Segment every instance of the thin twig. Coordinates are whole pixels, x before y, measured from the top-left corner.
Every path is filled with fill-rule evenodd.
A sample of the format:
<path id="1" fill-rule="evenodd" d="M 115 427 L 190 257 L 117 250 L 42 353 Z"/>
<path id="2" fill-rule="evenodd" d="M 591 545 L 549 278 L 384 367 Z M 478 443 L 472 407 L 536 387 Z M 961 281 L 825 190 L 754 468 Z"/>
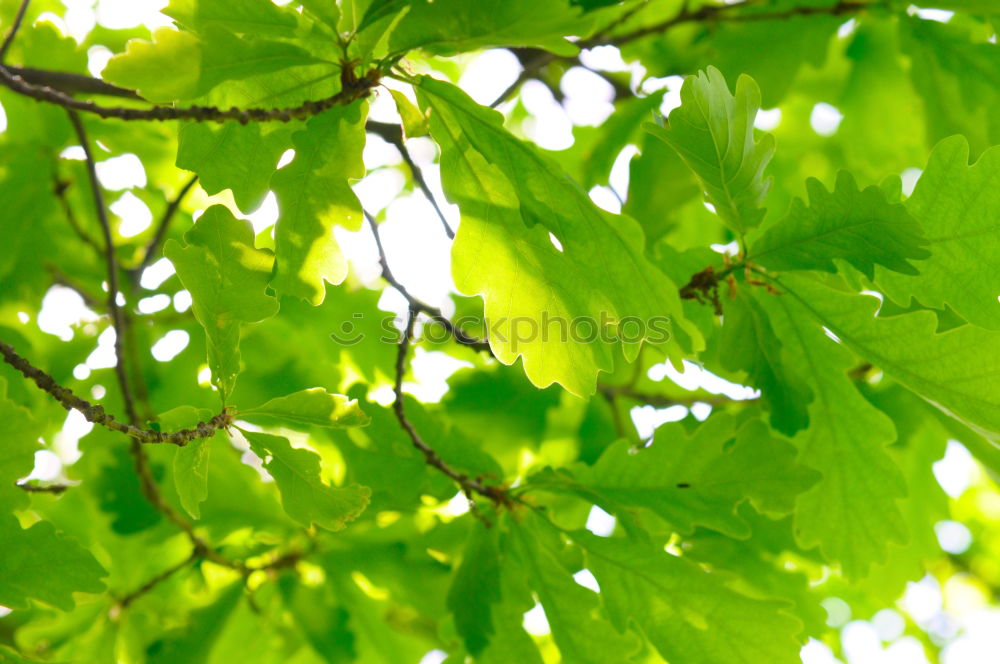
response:
<path id="1" fill-rule="evenodd" d="M 73 394 L 71 390 L 60 385 L 48 374 L 30 364 L 28 360 L 18 354 L 12 346 L 0 340 L 0 353 L 5 361 L 27 378 L 35 382 L 38 387 L 52 396 L 66 409 L 79 411 L 88 421 L 129 436 L 141 443 L 164 443 L 183 446 L 192 440 L 211 437 L 220 429 L 228 428 L 232 423 L 234 415 L 231 411 L 223 411 L 207 422 L 200 422 L 195 428 L 182 430 L 170 433 L 140 428 L 134 425 L 120 422 L 112 415 L 107 413 L 101 405 L 91 403 Z"/>
<path id="2" fill-rule="evenodd" d="M 139 265 L 134 271 L 136 275 L 140 276 L 153 260 L 168 231 L 170 225 L 184 198 L 199 179 L 196 174 L 183 186 L 174 199 L 170 201 L 159 223 L 157 230 L 147 246 Z"/>
<path id="3" fill-rule="evenodd" d="M 374 237 L 376 244 L 383 278 L 392 286 L 402 294 L 412 308 L 419 313 L 423 313 L 442 326 L 459 344 L 469 347 L 478 352 L 492 352 L 488 341 L 474 339 L 458 327 L 437 308 L 423 302 L 411 294 L 402 283 L 396 279 L 389 268 L 384 248 L 381 241 L 378 225 L 372 215 L 365 211 L 364 213 Z"/>
<path id="4" fill-rule="evenodd" d="M 27 9 L 31 0 L 22 0 L 21 4 L 13 21 L 12 25 L 0 47 L 0 65 L 2 65 L 6 55 L 16 36 L 21 26 Z"/>
<path id="5" fill-rule="evenodd" d="M 156 575 L 134 590 L 119 598 L 117 602 L 117 607 L 120 611 L 125 609 L 142 596 L 152 591 L 155 587 L 186 567 L 194 563 L 199 557 L 197 548 L 195 548 L 187 558 Z"/>
<path id="6" fill-rule="evenodd" d="M 28 83 L 40 87 L 48 87 L 69 94 L 78 93 L 102 95 L 142 101 L 142 99 L 135 91 L 112 85 L 100 79 L 85 75 L 11 66 L 5 68 L 12 74 L 21 78 Z"/>
<path id="7" fill-rule="evenodd" d="M 103 256 L 103 250 L 100 246 L 85 230 L 80 224 L 73 211 L 66 196 L 66 190 L 70 187 L 70 182 L 54 176 L 54 181 L 53 192 L 58 201 L 66 219 L 73 231 L 82 241 L 93 249 L 99 256 Z"/>
<path id="8" fill-rule="evenodd" d="M 17 487 L 26 492 L 31 493 L 49 493 L 58 495 L 64 492 L 70 488 L 70 485 L 56 484 L 34 484 L 25 482 L 25 483 L 16 484 Z"/>
<path id="9" fill-rule="evenodd" d="M 424 455 L 426 463 L 435 468 L 456 482 L 471 501 L 473 494 L 478 494 L 489 499 L 498 505 L 510 505 L 511 499 L 504 487 L 484 484 L 477 478 L 473 478 L 450 467 L 437 453 L 434 449 L 424 442 L 406 415 L 402 387 L 403 376 L 405 371 L 408 350 L 414 334 L 414 327 L 418 311 L 411 305 L 408 310 L 406 326 L 399 343 L 395 371 L 393 410 L 402 428 L 406 431 L 413 445 Z"/>
<path id="10" fill-rule="evenodd" d="M 79 115 L 73 111 L 68 111 L 70 119 L 83 150 L 97 216 L 100 223 L 104 241 L 104 252 L 108 276 L 108 298 L 107 307 L 115 333 L 114 347 L 116 358 L 115 370 L 121 392 L 125 410 L 131 425 L 135 425 L 139 422 L 125 366 L 125 358 L 122 339 L 125 326 L 122 313 L 117 301 L 120 292 L 118 266 L 115 246 L 101 187 L 96 171 L 96 165 L 85 129 Z"/>
<path id="11" fill-rule="evenodd" d="M 666 408 L 677 405 L 690 406 L 699 403 L 705 403 L 714 407 L 721 406 L 732 403 L 753 402 L 755 399 L 736 400 L 723 395 L 695 395 L 680 397 L 671 397 L 663 395 L 644 393 L 629 386 L 619 386 L 599 385 L 598 389 L 608 400 L 621 396 L 641 403 L 659 408 Z"/>

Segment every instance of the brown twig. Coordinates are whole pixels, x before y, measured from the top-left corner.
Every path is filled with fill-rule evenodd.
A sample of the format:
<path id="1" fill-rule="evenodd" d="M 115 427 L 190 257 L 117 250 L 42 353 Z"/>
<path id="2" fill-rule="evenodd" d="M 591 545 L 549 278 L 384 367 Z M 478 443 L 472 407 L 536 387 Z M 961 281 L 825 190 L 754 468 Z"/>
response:
<path id="1" fill-rule="evenodd" d="M 0 340 L 0 354 L 6 362 L 58 401 L 66 409 L 79 411 L 88 421 L 129 436 L 139 442 L 152 444 L 163 443 L 183 446 L 192 440 L 211 437 L 217 430 L 229 428 L 235 415 L 229 411 L 223 411 L 207 422 L 201 422 L 194 428 L 169 433 L 140 428 L 132 424 L 126 424 L 119 421 L 112 415 L 107 413 L 101 405 L 91 403 L 73 394 L 72 390 L 61 386 L 48 374 L 30 364 L 28 360 L 18 354 L 12 346 Z"/>
<path id="2" fill-rule="evenodd" d="M 83 149 L 97 217 L 100 223 L 104 241 L 104 253 L 108 276 L 108 296 L 107 307 L 115 332 L 114 348 L 116 357 L 115 370 L 121 392 L 125 410 L 131 424 L 136 425 L 138 421 L 131 389 L 126 372 L 122 338 L 125 327 L 122 312 L 117 301 L 120 292 L 118 266 L 115 246 L 101 187 L 96 171 L 96 165 L 85 129 L 79 115 L 73 111 L 68 111 L 69 116 L 77 137 Z"/>
<path id="3" fill-rule="evenodd" d="M 165 581 L 181 570 L 197 561 L 199 557 L 199 553 L 196 547 L 187 558 L 163 571 L 150 579 L 134 590 L 118 598 L 116 605 L 118 610 L 124 610 L 139 598 L 153 590 L 158 585 Z"/>
<path id="4" fill-rule="evenodd" d="M 158 225 L 156 232 L 144 251 L 143 258 L 133 272 L 139 278 L 145 269 L 153 261 L 160 246 L 165 238 L 170 225 L 184 198 L 197 182 L 199 176 L 195 175 L 184 185 L 175 197 L 168 205 Z M 139 280 L 134 278 L 136 282 Z"/>
<path id="5" fill-rule="evenodd" d="M 0 46 L 0 66 L 1 66 L 9 49 L 13 42 L 21 26 L 27 9 L 31 0 L 22 0 L 14 19 L 11 27 Z"/>
<path id="6" fill-rule="evenodd" d="M 511 502 L 511 498 L 504 487 L 484 484 L 477 478 L 473 478 L 450 467 L 431 446 L 424 442 L 406 415 L 402 387 L 409 347 L 413 337 L 416 318 L 419 312 L 411 305 L 408 310 L 405 329 L 399 343 L 395 371 L 393 410 L 401 426 L 407 433 L 413 445 L 424 455 L 426 463 L 443 473 L 459 485 L 469 499 L 475 494 L 488 498 L 495 504 L 509 506 Z"/>
<path id="7" fill-rule="evenodd" d="M 70 485 L 54 484 L 49 484 L 45 485 L 41 484 L 33 484 L 25 482 L 25 483 L 16 484 L 17 487 L 28 493 L 49 493 L 58 495 L 64 492 L 70 488 Z"/>
<path id="8" fill-rule="evenodd" d="M 66 196 L 66 191 L 70 185 L 70 181 L 61 179 L 55 174 L 54 179 L 53 192 L 58 201 L 66 219 L 73 231 L 82 241 L 93 249 L 98 256 L 103 256 L 103 250 L 100 246 L 85 230 L 80 224 Z"/>
<path id="9" fill-rule="evenodd" d="M 366 97 L 377 83 L 366 76 L 355 78 L 353 84 L 345 86 L 337 93 L 324 99 L 307 101 L 297 107 L 278 109 L 233 107 L 228 109 L 203 106 L 177 107 L 171 106 L 160 106 L 144 109 L 102 106 L 90 101 L 80 101 L 62 91 L 46 85 L 35 85 L 5 67 L 0 66 L 0 83 L 15 92 L 39 101 L 61 106 L 71 111 L 90 113 L 105 119 L 116 119 L 128 121 L 152 121 L 185 120 L 200 122 L 215 122 L 236 121 L 241 123 L 256 122 L 304 120 L 339 105 L 348 105 L 361 98 Z"/>
<path id="10" fill-rule="evenodd" d="M 459 344 L 469 347 L 478 352 L 485 352 L 492 353 L 488 341 L 480 340 L 471 337 L 458 327 L 437 308 L 427 304 L 410 294 L 403 284 L 396 279 L 390 270 L 380 236 L 377 223 L 366 210 L 364 213 L 374 237 L 376 244 L 383 278 L 392 286 L 402 294 L 412 308 L 419 313 L 423 313 L 442 326 Z"/>
<path id="11" fill-rule="evenodd" d="M 741 400 L 735 400 L 723 395 L 716 395 L 706 396 L 694 395 L 682 397 L 671 397 L 663 395 L 643 393 L 629 386 L 619 386 L 599 385 L 598 389 L 606 398 L 625 397 L 658 408 L 666 408 L 677 405 L 690 406 L 699 403 L 705 403 L 714 407 L 742 401 L 753 401 L 753 399 Z"/>

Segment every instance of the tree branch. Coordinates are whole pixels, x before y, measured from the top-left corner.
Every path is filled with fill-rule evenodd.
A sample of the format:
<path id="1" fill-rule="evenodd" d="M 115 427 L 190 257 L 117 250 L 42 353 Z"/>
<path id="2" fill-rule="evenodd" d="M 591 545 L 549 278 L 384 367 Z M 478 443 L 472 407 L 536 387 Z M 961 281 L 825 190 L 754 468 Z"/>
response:
<path id="1" fill-rule="evenodd" d="M 217 430 L 228 428 L 236 415 L 229 411 L 223 411 L 207 422 L 200 422 L 197 427 L 169 433 L 140 428 L 134 425 L 120 422 L 112 415 L 107 413 L 101 405 L 93 404 L 73 394 L 72 390 L 61 386 L 47 373 L 31 365 L 29 361 L 18 354 L 12 346 L 0 340 L 0 352 L 5 362 L 13 367 L 58 401 L 66 409 L 79 411 L 88 421 L 129 436 L 138 442 L 154 444 L 163 443 L 183 446 L 192 440 L 211 437 Z"/>
<path id="2" fill-rule="evenodd" d="M 380 236 L 377 223 L 366 210 L 364 213 L 374 237 L 378 251 L 382 275 L 385 280 L 403 295 L 410 307 L 419 313 L 423 313 L 442 326 L 459 344 L 467 346 L 479 352 L 492 352 L 488 342 L 471 337 L 449 320 L 438 308 L 430 306 L 410 294 L 403 284 L 396 279 L 390 270 Z"/>
<path id="3" fill-rule="evenodd" d="M 116 119 L 128 121 L 150 121 L 187 120 L 199 122 L 215 122 L 236 121 L 241 123 L 277 121 L 284 122 L 308 118 L 339 105 L 348 105 L 368 95 L 377 82 L 366 76 L 358 79 L 351 76 L 341 76 L 348 83 L 337 93 L 324 99 L 307 101 L 296 107 L 280 109 L 254 108 L 241 109 L 236 107 L 225 109 L 203 106 L 178 107 L 168 106 L 158 106 L 146 109 L 102 106 L 90 101 L 81 101 L 58 89 L 45 85 L 30 84 L 23 76 L 14 73 L 6 67 L 0 66 L 0 83 L 15 92 L 39 101 L 61 106 L 71 111 L 90 113 L 105 119 Z"/>
<path id="4" fill-rule="evenodd" d="M 119 611 L 127 609 L 131 604 L 142 596 L 148 593 L 161 583 L 165 581 L 178 572 L 197 561 L 199 557 L 197 548 L 195 548 L 187 558 L 156 575 L 134 590 L 117 599 L 116 609 Z"/>
<path id="5" fill-rule="evenodd" d="M 438 455 L 434 449 L 424 442 L 406 415 L 402 385 L 408 351 L 414 332 L 414 327 L 418 310 L 411 305 L 408 310 L 406 325 L 398 346 L 398 352 L 395 370 L 394 395 L 393 410 L 402 428 L 406 431 L 413 445 L 424 455 L 426 463 L 435 468 L 456 482 L 471 501 L 473 494 L 478 494 L 491 500 L 497 505 L 511 505 L 511 499 L 504 487 L 485 485 L 477 478 L 473 478 L 452 468 Z"/>

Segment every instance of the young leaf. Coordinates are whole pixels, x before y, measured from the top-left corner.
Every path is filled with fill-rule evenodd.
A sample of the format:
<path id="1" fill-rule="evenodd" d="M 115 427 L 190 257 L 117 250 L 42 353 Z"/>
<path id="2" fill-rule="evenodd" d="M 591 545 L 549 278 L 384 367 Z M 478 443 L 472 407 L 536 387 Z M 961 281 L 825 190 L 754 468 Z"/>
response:
<path id="1" fill-rule="evenodd" d="M 296 296 L 318 306 L 326 295 L 324 281 L 339 285 L 347 275 L 347 263 L 340 251 L 333 233 L 334 224 L 356 232 L 364 221 L 361 206 L 348 181 L 365 175 L 362 153 L 365 143 L 366 104 L 362 102 L 331 109 L 311 119 L 305 128 L 292 136 L 296 154 L 291 164 L 277 172 L 272 179 L 271 186 L 278 200 L 280 214 L 275 230 L 276 273 L 270 284 L 279 294 Z"/>
<path id="2" fill-rule="evenodd" d="M 390 92 L 402 121 L 403 130 L 406 138 L 413 138 L 427 135 L 429 132 L 429 125 L 428 118 L 409 100 L 405 94 L 397 90 L 390 90 Z"/>
<path id="3" fill-rule="evenodd" d="M 181 25 L 196 32 L 202 32 L 214 27 L 221 27 L 238 34 L 265 35 L 284 37 L 294 37 L 296 22 L 295 15 L 267 0 L 242 0 L 238 3 L 227 0 L 171 0 L 170 4 L 161 11 Z"/>
<path id="4" fill-rule="evenodd" d="M 311 388 L 285 396 L 272 399 L 260 406 L 247 410 L 240 411 L 240 416 L 260 416 L 273 418 L 296 424 L 339 428 L 361 426 L 368 424 L 369 418 L 360 408 L 357 401 L 341 395 L 332 394 L 321 388 Z"/>
<path id="5" fill-rule="evenodd" d="M 205 329 L 208 342 L 208 356 L 213 382 L 219 389 L 224 403 L 234 386 L 240 369 L 239 343 L 242 323 L 259 321 L 274 315 L 278 309 L 278 302 L 265 292 L 273 261 L 271 252 L 254 248 L 252 227 L 248 222 L 235 219 L 225 207 L 215 204 L 205 212 L 185 235 L 186 246 L 172 240 L 164 246 L 164 253 L 173 263 L 184 286 L 192 294 L 194 315 Z"/>
<path id="6" fill-rule="evenodd" d="M 44 521 L 36 523 L 29 529 L 22 530 L 15 517 L 3 513 L 0 517 L 0 571 L 0 605 L 15 608 L 28 608 L 28 599 L 37 599 L 66 611 L 74 608 L 73 592 L 101 593 L 106 589 L 101 579 L 108 574 L 88 551 L 75 542 L 58 534 L 52 524 Z"/>
<path id="7" fill-rule="evenodd" d="M 755 81 L 743 74 L 737 81 L 735 96 L 730 92 L 723 75 L 711 65 L 706 71 L 686 78 L 681 90 L 681 105 L 670 113 L 666 127 L 648 123 L 644 127 L 651 133 L 673 147 L 699 179 L 708 199 L 721 219 L 740 236 L 759 224 L 766 212 L 760 205 L 769 187 L 769 181 L 762 176 L 774 150 L 774 138 L 765 132 L 759 140 L 755 140 L 753 123 L 760 106 L 760 92 Z"/>
<path id="8" fill-rule="evenodd" d="M 800 646 L 798 635 L 802 627 L 800 621 L 785 611 L 789 607 L 782 602 L 749 597 L 731 588 L 732 578 L 718 571 L 711 572 L 684 558 L 675 556 L 655 547 L 622 538 L 602 538 L 585 531 L 576 531 L 569 534 L 587 553 L 587 565 L 597 579 L 611 621 L 621 631 L 633 621 L 640 626 L 653 645 L 668 661 L 689 664 L 717 664 L 721 662 L 744 662 L 748 664 L 798 664 Z"/>
<path id="9" fill-rule="evenodd" d="M 500 558 L 497 529 L 481 527 L 476 524 L 464 549 L 462 561 L 455 573 L 447 598 L 448 607 L 453 614 L 457 631 L 462 637 L 467 651 L 473 655 L 477 655 L 484 650 L 494 632 L 492 614 L 493 606 L 501 601 Z"/>
<path id="10" fill-rule="evenodd" d="M 208 497 L 208 479 L 210 456 L 210 445 L 217 440 L 222 441 L 224 436 L 218 431 L 214 437 L 197 439 L 191 441 L 176 450 L 173 462 L 173 480 L 182 507 L 195 519 L 200 519 L 200 504 Z M 196 426 L 199 421 L 208 421 L 212 416 L 211 411 L 187 406 L 181 406 L 158 416 L 159 423 L 164 430 L 171 431 Z"/>
<path id="11" fill-rule="evenodd" d="M 969 146 L 964 137 L 956 136 L 940 142 L 933 151 L 912 195 L 906 202 L 907 210 L 922 224 L 932 257 L 917 264 L 919 275 L 902 275 L 881 271 L 876 280 L 878 285 L 893 300 L 905 304 L 915 297 L 922 305 L 941 309 L 947 304 L 970 323 L 996 330 L 1000 328 L 1000 304 L 997 297 L 1000 292 L 1000 272 L 993 267 L 1000 258 L 1000 237 L 997 220 L 1000 215 L 1000 146 L 986 150 L 974 166 L 968 166 Z"/>
<path id="12" fill-rule="evenodd" d="M 810 178 L 806 184 L 809 195 L 809 206 L 795 198 L 788 214 L 756 241 L 748 251 L 748 259 L 776 270 L 815 270 L 836 271 L 835 260 L 844 260 L 872 280 L 876 264 L 889 270 L 910 275 L 918 274 L 917 268 L 907 261 L 926 258 L 932 254 L 920 246 L 926 243 L 920 226 L 902 204 L 891 203 L 881 189 L 872 185 L 859 191 L 853 176 L 842 170 L 838 175 L 835 190 L 829 193 L 818 180 Z"/>
<path id="13" fill-rule="evenodd" d="M 320 478 L 320 457 L 309 450 L 292 448 L 288 440 L 282 437 L 261 433 L 243 431 L 254 453 L 264 460 L 264 466 L 274 478 L 281 495 L 283 508 L 292 518 L 305 527 L 310 527 L 314 524 L 332 531 L 343 529 L 347 522 L 354 520 L 363 512 L 369 501 L 370 489 L 356 484 L 345 487 L 331 487 Z"/>
<path id="14" fill-rule="evenodd" d="M 513 364 L 520 355 L 528 378 L 540 388 L 556 382 L 578 395 L 593 393 L 597 371 L 611 370 L 615 346 L 621 345 L 627 359 L 635 357 L 643 340 L 607 337 L 607 329 L 627 317 L 640 321 L 647 336 L 657 335 L 656 323 L 670 317 L 671 345 L 681 333 L 700 343 L 700 334 L 683 318 L 676 286 L 645 258 L 642 232 L 632 220 L 602 212 L 545 157 L 504 130 L 499 114 L 479 106 L 455 86 L 424 77 L 417 88 L 423 106 L 431 109 L 431 133 L 442 148 L 442 174 L 445 193 L 462 209 L 463 219 L 453 246 L 453 277 L 460 292 L 484 297 L 492 351 L 504 364 Z"/>
<path id="15" fill-rule="evenodd" d="M 845 575 L 852 579 L 864 577 L 871 564 L 885 560 L 889 543 L 904 544 L 908 535 L 896 500 L 905 495 L 905 485 L 901 473 L 885 449 L 896 437 L 894 423 L 859 393 L 845 373 L 854 365 L 850 352 L 826 336 L 818 323 L 809 319 L 807 311 L 800 302 L 788 294 L 777 296 L 766 294 L 759 299 L 787 353 L 787 361 L 806 369 L 804 375 L 814 397 L 809 407 L 810 427 L 797 433 L 793 441 L 800 449 L 799 462 L 822 474 L 822 479 L 798 498 L 795 515 L 796 537 L 803 548 L 818 546 L 827 560 L 840 563 Z"/>

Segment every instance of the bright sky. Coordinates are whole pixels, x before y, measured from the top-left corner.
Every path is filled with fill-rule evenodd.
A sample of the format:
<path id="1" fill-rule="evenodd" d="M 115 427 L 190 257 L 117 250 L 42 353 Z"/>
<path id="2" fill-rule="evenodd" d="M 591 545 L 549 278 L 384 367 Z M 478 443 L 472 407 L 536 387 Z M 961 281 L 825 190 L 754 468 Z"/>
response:
<path id="1" fill-rule="evenodd" d="M 959 585 L 942 587 L 930 576 L 910 586 L 898 607 L 880 612 L 872 621 L 851 620 L 846 603 L 832 598 L 826 603 L 830 626 L 841 627 L 846 660 L 837 660 L 827 646 L 811 640 L 802 650 L 803 664 L 921 664 L 927 661 L 917 640 L 902 635 L 903 612 L 946 645 L 942 664 L 994 664 L 1000 647 L 1000 613 Z M 354 187 L 365 208 L 374 214 L 387 210 L 380 230 L 392 271 L 420 299 L 451 313 L 450 244 L 431 206 L 419 193 L 400 195 L 405 179 L 394 167 L 402 162 L 397 150 L 379 138 L 371 135 L 363 157 L 371 172 Z M 520 95 L 532 117 L 521 129 L 544 149 L 559 150 L 573 145 L 572 127 L 600 125 L 613 111 L 611 85 L 592 72 L 577 66 L 566 73 L 560 84 L 566 100 L 560 105 L 542 83 L 528 82 Z M 42 17 L 78 40 L 97 24 L 110 28 L 170 26 L 170 20 L 158 12 L 166 0 L 62 0 L 67 7 L 65 18 L 50 13 Z M 143 232 L 153 220 L 151 210 L 130 190 L 147 184 L 144 170 L 136 155 L 126 154 L 99 163 L 98 174 L 114 211 L 123 221 L 118 233 L 127 238 Z M 460 83 L 475 100 L 488 104 L 517 77 L 521 66 L 510 51 L 494 49 L 473 57 Z M 55 285 L 45 297 L 38 321 L 21 320 L 65 340 L 72 338 L 75 327 L 98 319 L 75 292 Z M 666 114 L 679 104 L 680 77 L 646 80 L 642 66 L 626 64 L 615 47 L 601 47 L 583 53 L 580 60 L 591 69 L 631 72 L 632 83 L 646 94 L 666 88 L 661 111 Z M 72 411 L 50 451 L 39 451 L 31 478 L 56 479 L 64 465 L 78 458 L 77 441 L 93 427 Z M 416 381 L 406 388 L 423 400 L 438 401 L 447 389 L 447 376 L 466 364 L 440 353 L 419 352 L 412 363 Z M 756 396 L 754 390 L 727 382 L 687 361 L 680 373 L 667 364 L 652 367 L 649 377 L 740 399 Z M 961 495 L 981 472 L 965 448 L 954 441 L 934 469 L 939 482 L 954 499 Z M 353 273 L 366 283 L 377 282 L 379 269 L 374 241 L 367 227 L 355 233 L 336 228 L 336 236 L 352 265 Z M 445 203 L 434 158 L 437 150 L 427 138 L 417 138 L 407 144 L 453 228 L 460 223 L 457 207 Z M 638 151 L 630 145 L 620 155 L 610 177 L 611 188 L 597 187 L 589 193 L 596 204 L 616 213 L 628 190 L 628 162 Z M 689 410 L 681 405 L 659 410 L 648 406 L 634 409 L 633 419 L 642 436 L 649 436 L 658 424 L 685 418 Z M 114 366 L 114 332 L 108 329 L 98 337 L 95 349 L 73 373 L 82 380 L 93 370 Z M 951 521 L 938 524 L 937 533 L 943 550 L 959 553 L 969 546 L 972 536 L 963 525 Z M 842 115 L 835 107 L 820 102 L 813 110 L 809 121 L 817 134 L 827 136 L 837 132 Z M 167 362 L 190 343 L 186 331 L 168 331 L 150 350 L 157 360 Z M 139 311 L 149 314 L 171 306 L 183 312 L 191 305 L 190 295 L 183 291 L 174 297 L 153 293 L 139 303 Z M 246 216 L 258 232 L 275 224 L 279 210 L 271 193 L 257 211 Z M 168 260 L 161 258 L 143 273 L 140 285 L 152 292 L 174 272 Z M 389 94 L 375 95 L 369 116 L 382 122 L 399 122 Z M 594 506 L 586 526 L 596 534 L 606 536 L 614 531 L 614 517 Z M 548 624 L 540 604 L 525 614 L 525 626 L 532 635 L 549 634 Z M 762 110 L 755 123 L 760 129 L 772 129 L 782 121 L 780 109 Z M 406 301 L 387 287 L 380 306 L 402 314 Z M 89 52 L 91 73 L 98 75 L 111 53 L 96 47 Z M 947 21 L 952 12 L 911 9 L 925 19 Z M 910 193 L 921 171 L 913 168 L 903 173 L 904 192 Z M 442 651 L 431 651 L 420 664 L 440 664 L 446 657 Z M 597 583 L 586 569 L 576 579 L 581 585 L 596 590 Z M 690 409 L 699 420 L 707 417 L 712 408 L 698 403 Z M 850 19 L 837 32 L 840 39 L 849 38 L 855 23 Z M 78 147 L 64 151 L 65 158 L 82 159 L 82 150 Z M 0 106 L 0 133 L 7 125 Z M 93 398 L 103 397 L 103 387 L 97 386 Z M 282 166 L 292 160 L 292 154 L 285 154 Z"/>

